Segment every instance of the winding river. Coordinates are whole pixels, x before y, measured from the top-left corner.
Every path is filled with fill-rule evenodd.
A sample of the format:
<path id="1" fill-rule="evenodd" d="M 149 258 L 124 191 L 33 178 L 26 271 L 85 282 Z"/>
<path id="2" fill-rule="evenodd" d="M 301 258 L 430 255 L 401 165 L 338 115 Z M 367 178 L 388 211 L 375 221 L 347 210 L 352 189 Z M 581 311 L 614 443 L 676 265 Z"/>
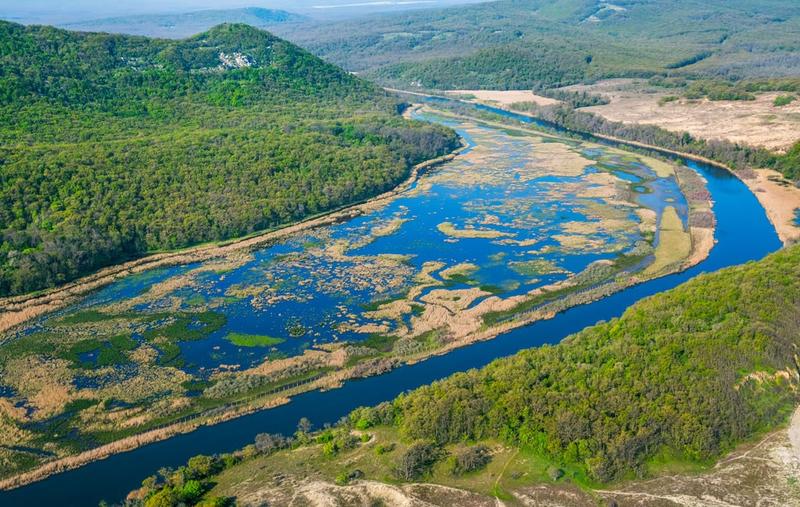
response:
<path id="1" fill-rule="evenodd" d="M 701 273 L 758 259 L 780 248 L 781 244 L 761 205 L 740 180 L 724 170 L 689 161 L 682 162 L 706 177 L 717 217 L 716 238 L 718 242 L 707 259 L 698 265 L 683 272 L 642 283 L 592 303 L 571 308 L 549 319 L 507 333 L 412 365 L 403 366 L 382 375 L 347 382 L 339 389 L 306 393 L 295 397 L 291 403 L 212 426 L 204 426 L 191 433 L 180 435 L 127 452 L 116 455 L 17 489 L 0 493 L 0 506 L 56 505 L 96 505 L 100 500 L 118 501 L 145 477 L 163 466 L 178 466 L 195 454 L 211 454 L 235 450 L 251 442 L 256 434 L 266 432 L 293 432 L 300 417 L 307 416 L 317 425 L 335 421 L 356 407 L 388 400 L 402 392 L 467 369 L 480 367 L 497 358 L 509 355 L 526 348 L 555 343 L 589 325 L 619 316 L 626 308 L 640 299 L 671 288 Z M 498 113 L 528 122 L 534 122 L 525 116 L 494 110 Z M 508 273 L 498 272 L 498 279 L 507 277 Z"/>

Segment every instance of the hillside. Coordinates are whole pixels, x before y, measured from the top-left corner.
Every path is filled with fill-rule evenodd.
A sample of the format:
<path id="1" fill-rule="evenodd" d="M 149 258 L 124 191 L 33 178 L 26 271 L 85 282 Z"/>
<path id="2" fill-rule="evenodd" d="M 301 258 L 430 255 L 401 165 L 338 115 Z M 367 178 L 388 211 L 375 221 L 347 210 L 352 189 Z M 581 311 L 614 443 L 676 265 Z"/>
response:
<path id="1" fill-rule="evenodd" d="M 97 19 L 66 24 L 64 28 L 71 30 L 99 32 L 121 33 L 154 37 L 181 38 L 196 34 L 223 23 L 241 23 L 260 28 L 267 27 L 282 23 L 299 22 L 306 20 L 305 16 L 281 10 L 248 7 L 250 8 L 206 10 L 175 14 L 146 14 L 114 17 Z"/>
<path id="2" fill-rule="evenodd" d="M 430 481 L 508 499 L 512 489 L 544 483 L 575 484 L 591 489 L 622 480 L 683 471 L 699 471 L 742 442 L 786 422 L 798 402 L 798 368 L 796 352 L 800 339 L 800 247 L 788 248 L 763 260 L 696 278 L 676 288 L 634 304 L 621 318 L 585 329 L 560 344 L 528 350 L 416 390 L 378 406 L 356 410 L 336 428 L 308 434 L 308 422 L 302 422 L 293 440 L 261 434 L 252 447 L 220 459 L 192 458 L 187 466 L 147 480 L 139 494 L 150 497 L 146 505 L 171 505 L 183 500 L 192 505 L 202 497 L 241 497 L 277 500 L 289 484 L 302 484 L 304 490 L 326 491 L 311 481 L 344 484 L 357 478 L 397 483 Z M 331 494 L 348 496 L 357 492 L 342 490 Z"/>
<path id="3" fill-rule="evenodd" d="M 697 73 L 725 78 L 770 77 L 800 74 L 800 61 L 797 56 L 800 27 L 800 5 L 790 0 L 755 2 L 745 0 L 704 2 L 697 0 L 622 0 L 609 3 L 596 0 L 505 0 L 422 13 L 375 17 L 341 23 L 282 29 L 282 34 L 327 59 L 353 70 L 364 71 L 394 85 L 468 89 L 479 87 L 524 88 L 573 83 L 584 79 L 646 75 L 661 72 Z M 543 64 L 532 66 L 526 55 Z"/>
<path id="4" fill-rule="evenodd" d="M 0 232 L 0 295 L 18 294 L 57 285 L 107 265 L 154 251 L 231 238 L 283 224 L 376 195 L 401 181 L 414 163 L 446 153 L 458 144 L 452 131 L 401 119 L 396 101 L 371 84 L 357 78 L 268 33 L 243 25 L 222 25 L 189 39 L 174 41 L 78 32 L 0 22 Z"/>

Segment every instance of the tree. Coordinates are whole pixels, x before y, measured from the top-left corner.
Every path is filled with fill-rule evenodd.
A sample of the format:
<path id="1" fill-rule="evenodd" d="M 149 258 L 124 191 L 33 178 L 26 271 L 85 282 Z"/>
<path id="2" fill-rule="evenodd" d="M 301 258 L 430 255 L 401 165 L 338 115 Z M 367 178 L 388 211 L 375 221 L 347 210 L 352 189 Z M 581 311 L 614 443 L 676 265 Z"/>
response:
<path id="1" fill-rule="evenodd" d="M 401 457 L 396 467 L 395 472 L 398 478 L 403 480 L 410 481 L 418 479 L 430 471 L 432 467 L 441 456 L 442 452 L 441 448 L 433 443 L 427 442 L 419 442 L 410 446 Z"/>
<path id="2" fill-rule="evenodd" d="M 302 417 L 298 422 L 297 427 L 297 431 L 304 435 L 310 433 L 312 428 L 312 424 L 308 418 Z"/>
<path id="3" fill-rule="evenodd" d="M 289 439 L 280 434 L 271 434 L 264 433 L 260 434 L 257 434 L 255 438 L 255 446 L 258 450 L 260 452 L 264 454 L 270 454 L 276 451 L 284 448 L 289 445 Z"/>
<path id="4" fill-rule="evenodd" d="M 180 501 L 177 494 L 171 488 L 167 487 L 147 498 L 144 504 L 147 507 L 172 507 L 177 505 Z"/>
<path id="5" fill-rule="evenodd" d="M 202 455 L 198 455 L 189 459 L 187 465 L 187 474 L 194 479 L 199 479 L 207 477 L 213 473 L 217 467 L 217 460 L 209 456 Z"/>

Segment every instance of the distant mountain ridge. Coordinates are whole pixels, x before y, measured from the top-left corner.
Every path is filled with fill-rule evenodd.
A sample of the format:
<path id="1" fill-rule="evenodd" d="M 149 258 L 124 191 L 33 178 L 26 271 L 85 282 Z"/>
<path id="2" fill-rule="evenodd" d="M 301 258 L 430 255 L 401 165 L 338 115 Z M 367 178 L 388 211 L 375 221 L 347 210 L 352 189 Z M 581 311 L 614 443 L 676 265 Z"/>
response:
<path id="1" fill-rule="evenodd" d="M 204 10 L 172 14 L 150 14 L 110 17 L 71 23 L 62 26 L 67 29 L 82 31 L 120 33 L 168 38 L 180 38 L 196 34 L 223 23 L 241 23 L 261 28 L 283 23 L 299 22 L 307 20 L 306 16 L 282 10 L 256 7 Z"/>
<path id="2" fill-rule="evenodd" d="M 550 86 L 609 77 L 636 77 L 671 71 L 691 72 L 705 75 L 734 78 L 787 76 L 800 74 L 800 3 L 793 0 L 612 0 L 503 0 L 422 12 L 412 12 L 296 27 L 288 25 L 277 29 L 277 33 L 332 62 L 395 87 L 405 88 L 415 85 L 432 88 L 530 88 L 540 85 Z M 533 63 L 524 55 L 537 54 L 542 61 Z M 550 58 L 551 54 L 561 55 L 564 59 Z"/>

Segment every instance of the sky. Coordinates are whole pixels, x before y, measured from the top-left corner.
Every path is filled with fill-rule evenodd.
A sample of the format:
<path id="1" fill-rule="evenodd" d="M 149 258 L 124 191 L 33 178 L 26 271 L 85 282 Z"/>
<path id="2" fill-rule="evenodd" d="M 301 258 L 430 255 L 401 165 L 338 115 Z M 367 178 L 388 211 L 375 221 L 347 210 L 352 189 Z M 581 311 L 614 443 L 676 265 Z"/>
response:
<path id="1" fill-rule="evenodd" d="M 218 9 L 248 7 L 260 7 L 281 9 L 310 14 L 326 15 L 331 12 L 343 10 L 356 13 L 360 11 L 368 12 L 392 7 L 386 4 L 401 4 L 410 7 L 433 7 L 472 2 L 477 0 L 115 0 L 0 0 L 0 18 L 23 23 L 33 23 L 54 24 L 133 14 L 170 13 L 207 9 Z"/>

